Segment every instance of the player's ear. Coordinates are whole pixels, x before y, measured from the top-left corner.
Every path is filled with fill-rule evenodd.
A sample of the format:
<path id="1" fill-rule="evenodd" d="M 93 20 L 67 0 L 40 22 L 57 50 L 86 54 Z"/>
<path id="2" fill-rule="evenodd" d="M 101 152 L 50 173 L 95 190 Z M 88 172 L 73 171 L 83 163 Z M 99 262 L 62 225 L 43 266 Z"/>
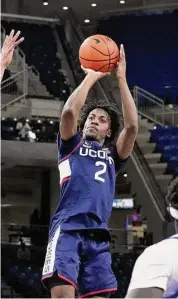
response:
<path id="1" fill-rule="evenodd" d="M 109 129 L 106 135 L 109 139 L 110 138 L 112 133 L 111 129 L 110 131 Z"/>

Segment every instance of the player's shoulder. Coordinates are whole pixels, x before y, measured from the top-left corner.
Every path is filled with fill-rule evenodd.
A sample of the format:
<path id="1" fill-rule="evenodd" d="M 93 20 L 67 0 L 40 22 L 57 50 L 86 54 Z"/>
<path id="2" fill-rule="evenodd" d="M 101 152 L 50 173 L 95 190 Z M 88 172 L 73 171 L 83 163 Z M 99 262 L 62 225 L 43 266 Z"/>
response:
<path id="1" fill-rule="evenodd" d="M 145 262 L 150 260 L 151 259 L 153 261 L 163 260 L 165 261 L 168 257 L 170 261 L 171 260 L 175 260 L 176 256 L 175 257 L 175 252 L 178 252 L 178 234 L 174 235 L 169 238 L 163 240 L 157 243 L 146 248 L 140 256 L 139 255 L 138 261 Z"/>

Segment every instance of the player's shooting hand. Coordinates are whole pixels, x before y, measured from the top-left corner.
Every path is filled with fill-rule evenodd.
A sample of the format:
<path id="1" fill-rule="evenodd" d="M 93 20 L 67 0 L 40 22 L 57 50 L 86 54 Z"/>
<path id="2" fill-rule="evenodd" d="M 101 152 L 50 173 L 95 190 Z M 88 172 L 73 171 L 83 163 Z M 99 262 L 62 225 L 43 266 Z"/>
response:
<path id="1" fill-rule="evenodd" d="M 120 49 L 120 55 L 119 62 L 117 64 L 116 73 L 116 77 L 119 79 L 125 79 L 126 77 L 126 64 L 125 53 L 123 44 L 121 44 Z"/>
<path id="2" fill-rule="evenodd" d="M 15 31 L 13 30 L 12 29 L 9 36 L 7 35 L 3 44 L 0 55 L 0 62 L 1 66 L 5 67 L 5 68 L 11 63 L 15 47 L 19 45 L 24 39 L 25 38 L 22 38 L 18 39 L 20 35 L 21 32 L 19 30 L 15 35 Z"/>
<path id="3" fill-rule="evenodd" d="M 108 75 L 110 75 L 110 73 L 108 72 L 105 73 L 92 70 L 93 69 L 87 69 L 82 66 L 81 65 L 82 70 L 86 73 L 85 74 L 92 76 L 96 81 Z"/>

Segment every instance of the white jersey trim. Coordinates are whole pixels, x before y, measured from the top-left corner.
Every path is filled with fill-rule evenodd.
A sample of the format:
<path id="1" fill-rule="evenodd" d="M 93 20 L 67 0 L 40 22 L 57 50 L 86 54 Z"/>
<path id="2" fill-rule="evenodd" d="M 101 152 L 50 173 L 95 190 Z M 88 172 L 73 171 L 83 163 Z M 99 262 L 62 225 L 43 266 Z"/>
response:
<path id="1" fill-rule="evenodd" d="M 60 230 L 60 226 L 59 226 L 55 233 L 53 237 L 49 242 L 47 247 L 45 260 L 43 270 L 42 275 L 45 276 L 50 274 L 53 273 L 54 269 L 55 258 L 56 248 L 57 244 L 61 229 Z"/>
<path id="2" fill-rule="evenodd" d="M 60 185 L 64 179 L 71 176 L 71 169 L 69 159 L 62 161 L 58 166 L 58 167 L 60 174 Z"/>

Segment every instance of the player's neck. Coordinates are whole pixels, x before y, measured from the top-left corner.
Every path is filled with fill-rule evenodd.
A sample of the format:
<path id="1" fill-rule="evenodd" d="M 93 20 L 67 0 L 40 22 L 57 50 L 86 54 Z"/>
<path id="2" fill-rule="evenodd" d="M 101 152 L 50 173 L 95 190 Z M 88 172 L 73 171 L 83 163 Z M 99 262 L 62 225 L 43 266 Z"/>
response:
<path id="1" fill-rule="evenodd" d="M 104 147 L 104 140 L 101 140 L 101 141 L 94 139 L 96 138 L 90 137 L 84 137 L 84 140 L 98 143 L 101 147 Z"/>

